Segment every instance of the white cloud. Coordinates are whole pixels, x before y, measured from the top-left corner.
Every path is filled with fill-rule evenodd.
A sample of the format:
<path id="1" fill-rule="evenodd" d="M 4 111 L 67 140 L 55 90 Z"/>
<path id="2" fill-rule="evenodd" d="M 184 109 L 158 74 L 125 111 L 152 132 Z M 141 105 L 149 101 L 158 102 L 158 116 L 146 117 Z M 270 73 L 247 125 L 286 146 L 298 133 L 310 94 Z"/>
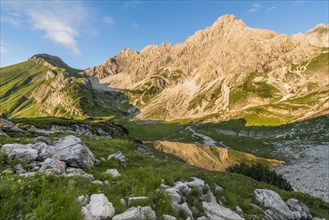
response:
<path id="1" fill-rule="evenodd" d="M 110 16 L 106 16 L 103 18 L 103 22 L 108 25 L 114 24 L 113 23 L 114 21 L 112 17 Z"/>
<path id="2" fill-rule="evenodd" d="M 133 24 L 131 26 L 132 29 L 135 29 L 139 28 L 139 24 L 137 22 L 133 22 Z"/>
<path id="3" fill-rule="evenodd" d="M 261 5 L 256 3 L 252 4 L 250 9 L 249 10 L 250 13 L 253 13 L 259 11 L 261 9 Z"/>
<path id="4" fill-rule="evenodd" d="M 60 1 L 62 2 L 54 1 L 32 2 L 15 1 L 11 2 L 7 2 L 3 4 L 5 16 L 0 20 L 15 25 L 22 24 L 26 25 L 34 30 L 38 30 L 44 32 L 44 37 L 69 49 L 74 54 L 79 54 L 80 52 L 78 45 L 79 28 L 88 21 L 89 10 L 86 6 L 78 2 Z"/>
<path id="5" fill-rule="evenodd" d="M 276 7 L 274 6 L 269 7 L 271 8 L 266 9 L 266 12 L 268 12 L 276 9 Z"/>

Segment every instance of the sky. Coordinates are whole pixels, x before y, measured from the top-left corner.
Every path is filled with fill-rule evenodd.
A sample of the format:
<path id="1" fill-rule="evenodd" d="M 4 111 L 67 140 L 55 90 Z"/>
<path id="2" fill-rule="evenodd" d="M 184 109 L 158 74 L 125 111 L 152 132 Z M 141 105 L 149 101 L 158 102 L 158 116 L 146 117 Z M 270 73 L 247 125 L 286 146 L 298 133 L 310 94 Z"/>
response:
<path id="1" fill-rule="evenodd" d="M 197 31 L 205 28 L 213 23 L 221 16 L 228 14 L 234 14 L 238 19 L 242 19 L 249 27 L 269 29 L 279 33 L 293 34 L 307 31 L 319 23 L 329 24 L 328 1 L 304 1 L 300 0 L 294 1 L 237 1 L 233 0 L 225 1 L 107 1 L 29 1 L 1 0 L 1 10 L 0 23 L 1 27 L 0 52 L 0 66 L 6 66 L 25 61 L 34 54 L 43 53 L 59 56 L 71 67 L 82 69 L 99 65 L 109 58 L 114 56 L 122 50 L 127 48 L 139 51 L 149 44 L 176 43 L 182 42 Z"/>

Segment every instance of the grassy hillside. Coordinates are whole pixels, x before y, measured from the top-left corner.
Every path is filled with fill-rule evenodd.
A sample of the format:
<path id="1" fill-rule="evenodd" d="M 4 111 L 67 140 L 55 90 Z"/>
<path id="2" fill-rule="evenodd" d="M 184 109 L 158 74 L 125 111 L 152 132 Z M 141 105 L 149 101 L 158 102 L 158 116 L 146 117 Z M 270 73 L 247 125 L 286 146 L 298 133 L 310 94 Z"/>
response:
<path id="1" fill-rule="evenodd" d="M 2 112 L 14 114 L 18 112 L 24 108 L 29 109 L 32 115 L 34 110 L 36 110 L 33 106 L 33 100 L 30 100 L 28 96 L 33 90 L 41 85 L 46 83 L 45 72 L 50 69 L 45 66 L 40 64 L 36 64 L 34 61 L 30 60 L 18 64 L 6 67 L 0 69 L 0 103 L 1 101 L 0 110 Z"/>
<path id="2" fill-rule="evenodd" d="M 0 69 L 0 112 L 4 112 L 7 116 L 19 118 L 27 118 L 45 116 L 52 116 L 72 118 L 105 117 L 119 116 L 124 117 L 132 115 L 136 110 L 133 106 L 129 104 L 128 97 L 120 92 L 102 92 L 94 90 L 87 78 L 83 75 L 79 74 L 80 70 L 75 69 L 68 66 L 58 58 L 50 57 L 49 60 L 44 60 L 47 56 L 45 57 L 38 57 L 21 63 L 6 67 Z"/>

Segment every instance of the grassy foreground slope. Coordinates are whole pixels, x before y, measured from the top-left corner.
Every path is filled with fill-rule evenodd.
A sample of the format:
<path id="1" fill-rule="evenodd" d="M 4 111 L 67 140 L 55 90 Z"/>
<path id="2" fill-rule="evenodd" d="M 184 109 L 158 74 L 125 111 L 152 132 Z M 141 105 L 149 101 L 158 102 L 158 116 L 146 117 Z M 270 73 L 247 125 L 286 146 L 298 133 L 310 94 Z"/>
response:
<path id="1" fill-rule="evenodd" d="M 153 155 L 152 157 L 146 156 L 137 152 L 132 141 L 120 139 L 99 139 L 95 137 L 81 137 L 88 147 L 98 158 L 102 157 L 106 158 L 110 153 L 114 153 L 120 150 L 127 158 L 127 167 L 122 169 L 116 161 L 101 161 L 99 165 L 92 168 L 85 169 L 85 171 L 94 175 L 96 179 L 109 181 L 108 185 L 93 184 L 89 181 L 82 178 L 66 178 L 58 176 L 37 176 L 30 178 L 23 178 L 6 174 L 1 174 L 0 195 L 0 216 L 4 219 L 24 218 L 27 214 L 30 219 L 82 219 L 80 212 L 81 208 L 76 199 L 83 194 L 104 193 L 113 204 L 118 214 L 127 209 L 120 203 L 120 199 L 132 196 L 146 196 L 150 198 L 138 205 L 150 205 L 160 217 L 164 214 L 173 214 L 168 195 L 164 194 L 158 187 L 163 179 L 166 184 L 170 185 L 179 180 L 187 180 L 194 176 L 204 179 L 213 189 L 215 183 L 221 186 L 224 190 L 215 194 L 217 198 L 225 197 L 226 201 L 224 205 L 232 209 L 239 205 L 247 215 L 247 219 L 253 219 L 252 215 L 263 216 L 260 211 L 252 207 L 251 203 L 255 203 L 253 190 L 257 188 L 264 188 L 271 189 L 279 193 L 284 200 L 292 197 L 298 199 L 310 208 L 312 215 L 329 219 L 329 204 L 303 193 L 287 192 L 270 185 L 259 182 L 239 174 L 220 172 L 213 172 L 192 166 L 173 156 L 157 151 L 150 145 L 149 148 Z M 30 135 L 17 135 L 11 134 L 11 138 L 0 138 L 0 144 L 17 142 L 30 143 L 34 137 Z M 103 174 L 109 168 L 117 168 L 123 176 L 113 179 Z M 2 172 L 3 166 L 8 163 L 2 154 L 0 160 L 0 169 Z M 66 134 L 51 135 L 52 140 Z"/>

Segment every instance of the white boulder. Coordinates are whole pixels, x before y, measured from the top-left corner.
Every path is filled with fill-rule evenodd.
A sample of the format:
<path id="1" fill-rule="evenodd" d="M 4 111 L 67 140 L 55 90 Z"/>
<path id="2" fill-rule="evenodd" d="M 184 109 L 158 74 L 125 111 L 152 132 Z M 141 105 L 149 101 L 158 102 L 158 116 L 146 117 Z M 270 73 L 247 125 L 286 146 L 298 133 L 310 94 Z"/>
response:
<path id="1" fill-rule="evenodd" d="M 65 162 L 68 166 L 80 168 L 90 167 L 94 165 L 97 160 L 95 156 L 84 144 L 80 138 L 71 135 L 62 138 L 57 141 L 53 144 L 55 148 L 59 149 L 59 152 L 60 160 Z"/>
<path id="2" fill-rule="evenodd" d="M 154 211 L 149 207 L 147 206 L 143 207 L 137 206 L 139 207 L 133 207 L 120 214 L 116 215 L 111 219 L 113 220 L 156 220 L 156 215 Z"/>

